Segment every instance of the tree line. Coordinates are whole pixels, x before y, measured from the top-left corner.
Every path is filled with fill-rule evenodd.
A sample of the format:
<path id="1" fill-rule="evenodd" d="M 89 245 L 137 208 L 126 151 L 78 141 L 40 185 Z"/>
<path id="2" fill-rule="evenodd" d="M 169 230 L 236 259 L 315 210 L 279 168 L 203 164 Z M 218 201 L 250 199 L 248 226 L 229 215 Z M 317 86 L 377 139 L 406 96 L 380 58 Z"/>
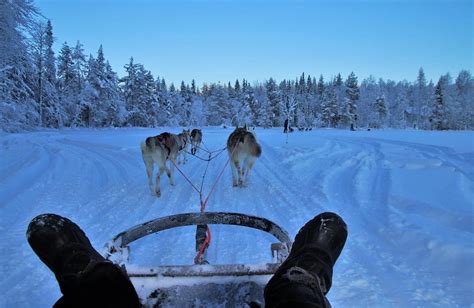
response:
<path id="1" fill-rule="evenodd" d="M 413 128 L 438 130 L 474 128 L 474 81 L 470 72 L 464 69 L 453 79 L 449 73 L 441 76 L 437 82 L 428 81 L 421 67 L 414 82 L 377 79 L 371 76 L 359 82 L 354 72 L 343 78 L 340 73 L 326 80 L 321 74 L 318 78 L 303 73 L 297 78 L 278 82 L 273 78 L 251 84 L 246 79 L 225 83 L 205 83 L 199 88 L 193 79 L 190 84 L 183 81 L 179 85 L 167 84 L 163 77 L 156 77 L 141 64 L 136 63 L 132 57 L 125 66 L 126 75 L 120 78 L 106 59 L 102 45 L 95 55 L 85 55 L 83 45 L 78 41 L 73 45 L 64 42 L 57 56 L 53 50 L 54 37 L 52 23 L 39 21 L 38 12 L 30 0 L 13 0 L 0 3 L 0 39 L 3 43 L 0 48 L 0 128 L 6 131 L 28 130 L 37 127 L 112 127 L 135 126 L 149 127 L 166 126 L 247 125 L 267 127 L 282 126 L 286 118 L 293 127 L 370 128 Z"/>

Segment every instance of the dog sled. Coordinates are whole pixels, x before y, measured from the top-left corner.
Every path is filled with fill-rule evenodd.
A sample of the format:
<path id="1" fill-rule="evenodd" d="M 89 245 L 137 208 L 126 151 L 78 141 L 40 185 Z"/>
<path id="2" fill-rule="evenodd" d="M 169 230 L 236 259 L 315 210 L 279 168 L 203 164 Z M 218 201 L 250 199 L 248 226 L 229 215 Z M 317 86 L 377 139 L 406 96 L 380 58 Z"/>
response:
<path id="1" fill-rule="evenodd" d="M 158 306 L 162 307 L 217 306 L 244 307 L 253 304 L 263 303 L 263 288 L 279 266 L 286 258 L 291 248 L 292 243 L 287 232 L 281 227 L 267 219 L 238 213 L 217 212 L 179 214 L 155 219 L 133 227 L 117 235 L 106 245 L 107 253 L 107 259 L 125 268 L 143 304 L 148 307 Z M 211 224 L 233 225 L 257 229 L 269 233 L 279 241 L 270 246 L 271 257 L 268 263 L 262 264 L 215 264 L 174 265 L 144 267 L 129 264 L 130 249 L 129 244 L 149 235 L 173 228 L 193 225 L 200 226 L 206 226 Z M 198 236 L 196 236 L 196 247 L 198 247 Z"/>

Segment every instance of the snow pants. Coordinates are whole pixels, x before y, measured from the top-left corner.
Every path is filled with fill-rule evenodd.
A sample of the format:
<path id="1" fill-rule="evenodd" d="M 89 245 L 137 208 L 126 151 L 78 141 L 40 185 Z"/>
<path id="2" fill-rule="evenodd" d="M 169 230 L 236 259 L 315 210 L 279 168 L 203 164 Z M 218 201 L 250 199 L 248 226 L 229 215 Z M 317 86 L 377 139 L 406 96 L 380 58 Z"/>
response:
<path id="1" fill-rule="evenodd" d="M 70 275 L 56 276 L 60 286 L 63 296 L 55 303 L 54 307 L 140 307 L 139 298 L 130 280 L 121 268 L 108 261 L 102 262 L 93 262 L 87 266 L 85 270 L 78 275 Z"/>

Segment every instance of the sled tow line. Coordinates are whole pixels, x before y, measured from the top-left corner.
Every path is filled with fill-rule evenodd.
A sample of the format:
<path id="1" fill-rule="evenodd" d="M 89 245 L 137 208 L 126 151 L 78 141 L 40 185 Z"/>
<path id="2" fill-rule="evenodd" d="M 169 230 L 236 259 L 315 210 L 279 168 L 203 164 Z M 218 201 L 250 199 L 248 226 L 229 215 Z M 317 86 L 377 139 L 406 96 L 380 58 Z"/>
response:
<path id="1" fill-rule="evenodd" d="M 206 160 L 207 162 L 206 168 L 202 177 L 200 188 L 199 190 L 178 166 L 174 162 L 170 160 L 176 168 L 195 191 L 199 194 L 200 202 L 200 211 L 202 214 L 205 210 L 209 198 L 214 191 L 216 187 L 218 182 L 223 174 L 225 169 L 229 163 L 232 155 L 234 151 L 237 146 L 235 146 L 226 162 L 221 170 L 214 183 L 210 191 L 203 201 L 203 193 L 202 195 L 204 181 L 211 160 L 216 157 L 227 148 L 221 150 L 213 151 L 204 150 L 209 153 L 209 158 Z M 209 246 L 211 242 L 211 234 L 210 229 L 207 224 L 205 225 L 197 225 L 196 234 L 196 242 L 203 240 L 200 238 L 198 238 L 200 232 L 204 231 L 205 228 L 205 234 L 206 236 L 201 244 L 197 250 L 198 252 L 194 260 L 194 264 L 202 264 L 203 262 L 202 257 Z M 212 158 L 212 153 L 216 152 L 220 151 L 221 152 Z"/>

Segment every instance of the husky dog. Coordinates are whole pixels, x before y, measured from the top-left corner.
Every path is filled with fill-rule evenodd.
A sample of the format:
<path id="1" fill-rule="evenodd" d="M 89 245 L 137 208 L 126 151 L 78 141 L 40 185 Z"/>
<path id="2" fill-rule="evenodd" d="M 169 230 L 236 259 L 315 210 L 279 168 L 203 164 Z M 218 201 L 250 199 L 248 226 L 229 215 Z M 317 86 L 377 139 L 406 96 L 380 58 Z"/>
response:
<path id="1" fill-rule="evenodd" d="M 260 157 L 262 151 L 260 146 L 257 142 L 255 133 L 248 130 L 246 126 L 242 128 L 237 127 L 230 135 L 227 141 L 227 150 L 230 158 L 231 164 L 233 184 L 234 187 L 238 186 L 243 187 L 247 185 L 249 173 L 258 157 Z"/>
<path id="2" fill-rule="evenodd" d="M 141 147 L 142 157 L 146 167 L 149 187 L 151 192 L 156 194 L 159 198 L 161 196 L 160 185 L 160 177 L 165 170 L 172 186 L 174 186 L 173 173 L 175 164 L 178 154 L 184 150 L 189 139 L 189 130 L 187 131 L 183 130 L 183 132 L 177 135 L 166 132 L 156 136 L 148 137 L 145 141 L 141 143 Z M 153 188 L 153 179 L 152 181 L 154 163 L 158 164 L 158 172 L 156 178 L 155 190 Z M 169 169 L 166 165 L 167 160 L 171 161 Z"/>
<path id="3" fill-rule="evenodd" d="M 202 131 L 199 129 L 193 129 L 191 132 L 191 154 L 195 155 L 202 141 Z"/>

